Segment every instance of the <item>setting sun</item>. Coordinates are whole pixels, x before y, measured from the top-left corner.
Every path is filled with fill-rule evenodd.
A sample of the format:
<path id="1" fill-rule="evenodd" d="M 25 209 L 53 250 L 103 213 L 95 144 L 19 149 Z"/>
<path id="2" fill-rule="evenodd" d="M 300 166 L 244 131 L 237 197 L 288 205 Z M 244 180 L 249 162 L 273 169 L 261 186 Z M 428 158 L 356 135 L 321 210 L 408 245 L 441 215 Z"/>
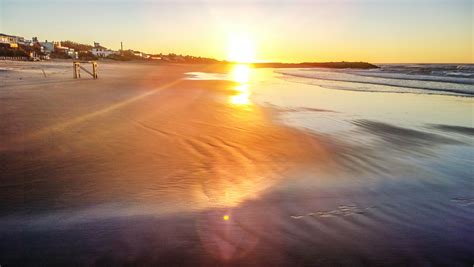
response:
<path id="1" fill-rule="evenodd" d="M 227 60 L 229 61 L 243 63 L 249 63 L 255 61 L 255 44 L 248 34 L 233 34 L 229 36 L 228 53 Z"/>

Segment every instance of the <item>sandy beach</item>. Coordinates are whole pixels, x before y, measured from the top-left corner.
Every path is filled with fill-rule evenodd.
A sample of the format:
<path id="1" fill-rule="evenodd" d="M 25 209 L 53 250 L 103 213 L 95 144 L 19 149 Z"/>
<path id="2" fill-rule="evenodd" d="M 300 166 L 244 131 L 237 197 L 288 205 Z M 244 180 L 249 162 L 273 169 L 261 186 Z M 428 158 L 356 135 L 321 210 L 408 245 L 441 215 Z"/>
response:
<path id="1" fill-rule="evenodd" d="M 335 79 L 320 80 L 320 84 L 307 84 L 300 74 L 290 77 L 272 69 L 238 70 L 229 65 L 187 65 L 99 61 L 99 79 L 95 80 L 83 73 L 82 79 L 72 79 L 72 63 L 68 61 L 38 62 L 1 61 L 0 66 L 0 165 L 2 169 L 0 186 L 0 265 L 81 265 L 282 266 L 312 266 L 327 265 L 350 266 L 428 266 L 432 265 L 471 266 L 473 261 L 474 229 L 468 222 L 474 220 L 472 97 L 464 95 L 428 95 L 415 92 L 390 93 L 380 90 L 365 92 L 335 88 Z M 456 85 L 456 90 L 465 93 L 464 85 Z"/>
<path id="2" fill-rule="evenodd" d="M 35 73 L 6 85 L 3 89 L 2 126 L 2 153 L 8 153 L 3 162 L 12 172 L 5 184 L 14 187 L 19 175 L 26 170 L 38 169 L 35 173 L 46 177 L 31 177 L 39 186 L 34 188 L 32 194 L 60 195 L 62 205 L 73 207 L 77 205 L 114 203 L 119 198 L 127 199 L 127 205 L 135 202 L 145 213 L 161 211 L 196 210 L 216 205 L 234 205 L 262 191 L 293 165 L 317 160 L 325 165 L 325 148 L 307 134 L 285 127 L 274 124 L 267 118 L 271 113 L 259 107 L 244 108 L 220 101 L 234 95 L 231 82 L 219 81 L 194 81 L 184 79 L 184 73 L 194 69 L 199 70 L 226 71 L 220 66 L 193 66 L 101 63 L 101 79 L 97 80 L 86 78 L 79 80 L 70 79 L 70 64 L 64 63 L 47 79 Z M 32 204 L 42 206 L 41 201 L 49 208 L 54 208 L 56 200 L 30 198 L 22 188 L 11 194 L 20 198 L 15 201 L 11 196 L 4 194 L 2 201 L 10 209 L 12 205 L 28 206 Z M 77 194 L 75 187 L 88 185 L 102 189 L 94 194 Z M 50 179 L 51 175 L 59 175 L 68 189 L 54 187 L 58 180 Z M 68 170 L 62 168 L 63 163 L 74 169 Z M 66 171 L 68 175 L 49 173 Z M 149 192 L 142 187 L 149 182 Z M 307 151 L 306 146 L 314 147 L 314 151 Z M 105 174 L 110 178 L 98 177 Z M 65 189 L 70 195 L 63 195 Z M 12 80 L 18 78 L 12 74 Z"/>

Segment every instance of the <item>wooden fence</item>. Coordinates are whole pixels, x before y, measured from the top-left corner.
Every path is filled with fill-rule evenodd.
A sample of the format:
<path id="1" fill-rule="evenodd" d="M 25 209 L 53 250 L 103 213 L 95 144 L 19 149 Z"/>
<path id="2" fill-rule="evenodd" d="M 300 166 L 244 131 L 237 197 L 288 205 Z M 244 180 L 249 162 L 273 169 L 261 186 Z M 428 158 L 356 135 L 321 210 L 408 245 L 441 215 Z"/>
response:
<path id="1" fill-rule="evenodd" d="M 73 78 L 76 79 L 81 78 L 81 74 L 80 70 L 82 69 L 83 70 L 87 73 L 91 75 L 93 78 L 94 79 L 98 79 L 97 66 L 97 62 L 95 61 L 74 61 L 73 64 Z M 91 63 L 92 65 L 92 72 L 91 72 L 82 66 L 81 67 L 81 63 Z"/>
<path id="2" fill-rule="evenodd" d="M 29 59 L 29 57 L 12 57 L 0 56 L 0 60 L 5 60 L 20 61 L 28 61 Z"/>

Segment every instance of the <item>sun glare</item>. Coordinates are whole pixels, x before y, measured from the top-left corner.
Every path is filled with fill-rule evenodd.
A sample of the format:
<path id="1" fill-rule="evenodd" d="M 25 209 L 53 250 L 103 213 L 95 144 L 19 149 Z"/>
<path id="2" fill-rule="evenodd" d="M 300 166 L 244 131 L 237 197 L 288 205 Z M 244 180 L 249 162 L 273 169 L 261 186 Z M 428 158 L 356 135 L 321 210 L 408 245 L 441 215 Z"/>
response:
<path id="1" fill-rule="evenodd" d="M 249 81 L 250 69 L 247 65 L 241 64 L 234 66 L 231 73 L 232 75 L 232 80 L 236 82 L 241 84 L 250 82 Z"/>
<path id="2" fill-rule="evenodd" d="M 233 34 L 229 36 L 228 53 L 227 60 L 232 62 L 245 63 L 250 63 L 255 61 L 255 45 L 251 38 L 246 34 Z"/>
<path id="3" fill-rule="evenodd" d="M 250 69 L 248 65 L 243 64 L 239 64 L 234 66 L 231 72 L 231 79 L 235 82 L 239 84 L 234 88 L 237 93 L 236 95 L 231 96 L 230 103 L 237 105 L 250 105 L 250 98 L 249 100 L 251 94 L 249 89 Z"/>

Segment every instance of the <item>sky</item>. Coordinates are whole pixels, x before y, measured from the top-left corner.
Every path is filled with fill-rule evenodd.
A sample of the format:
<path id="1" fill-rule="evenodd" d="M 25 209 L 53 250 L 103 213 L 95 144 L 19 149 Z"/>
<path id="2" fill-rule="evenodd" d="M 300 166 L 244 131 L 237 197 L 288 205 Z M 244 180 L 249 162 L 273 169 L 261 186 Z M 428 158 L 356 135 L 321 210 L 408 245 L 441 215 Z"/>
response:
<path id="1" fill-rule="evenodd" d="M 121 40 L 125 49 L 132 49 L 150 53 L 172 53 L 227 59 L 240 47 L 252 50 L 251 56 L 260 61 L 302 62 L 315 61 L 365 61 L 373 63 L 474 63 L 474 0 L 304 0 L 242 0 L 175 0 L 104 0 L 100 1 L 82 0 L 0 0 L 0 32 L 30 38 L 36 36 L 41 40 L 72 40 L 77 42 L 91 44 L 96 41 L 111 49 L 119 49 Z"/>

